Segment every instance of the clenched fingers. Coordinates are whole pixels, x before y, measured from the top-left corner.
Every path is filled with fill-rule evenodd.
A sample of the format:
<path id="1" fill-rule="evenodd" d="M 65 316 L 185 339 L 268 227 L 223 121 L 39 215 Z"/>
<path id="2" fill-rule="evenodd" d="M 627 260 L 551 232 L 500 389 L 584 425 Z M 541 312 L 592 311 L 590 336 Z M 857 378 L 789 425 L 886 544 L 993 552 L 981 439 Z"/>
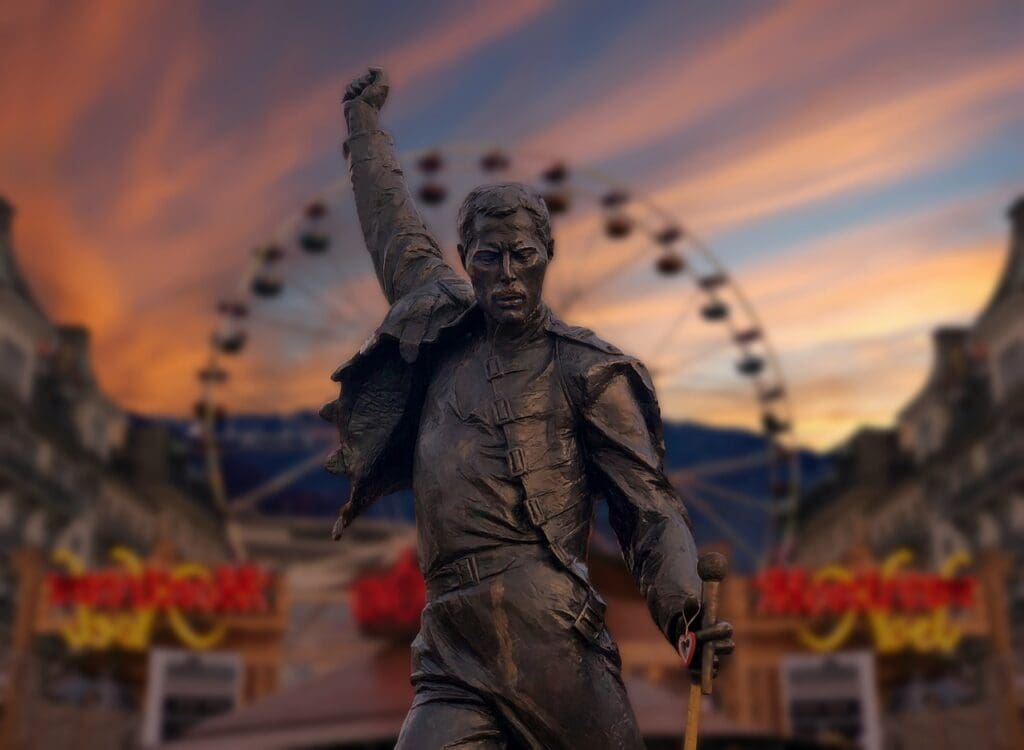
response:
<path id="1" fill-rule="evenodd" d="M 732 624 L 722 621 L 710 626 L 702 629 L 696 632 L 697 639 L 701 643 L 705 643 L 711 641 L 721 641 L 730 639 L 733 634 L 733 629 Z"/>

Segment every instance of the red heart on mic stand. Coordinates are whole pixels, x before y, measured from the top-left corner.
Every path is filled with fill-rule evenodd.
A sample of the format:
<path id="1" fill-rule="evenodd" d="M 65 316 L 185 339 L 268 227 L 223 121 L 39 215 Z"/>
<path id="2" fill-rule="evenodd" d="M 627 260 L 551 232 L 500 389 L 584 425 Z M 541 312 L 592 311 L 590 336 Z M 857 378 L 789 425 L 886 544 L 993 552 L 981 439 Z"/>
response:
<path id="1" fill-rule="evenodd" d="M 689 667 L 697 651 L 697 639 L 694 632 L 687 632 L 679 638 L 677 646 L 678 651 L 684 663 L 684 667 Z"/>

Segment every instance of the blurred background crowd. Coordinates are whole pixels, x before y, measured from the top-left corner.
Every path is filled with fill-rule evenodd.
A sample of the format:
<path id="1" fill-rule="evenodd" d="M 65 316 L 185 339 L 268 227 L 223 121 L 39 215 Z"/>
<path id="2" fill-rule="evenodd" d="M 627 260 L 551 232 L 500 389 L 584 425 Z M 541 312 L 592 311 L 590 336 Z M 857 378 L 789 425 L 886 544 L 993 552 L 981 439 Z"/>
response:
<path id="1" fill-rule="evenodd" d="M 701 547 L 727 552 L 734 570 L 723 586 L 722 615 L 735 625 L 738 648 L 703 708 L 702 748 L 855 747 L 886 750 L 1024 747 L 1024 117 L 1024 4 L 1018 0 L 874 2 L 303 2 L 82 2 L 9 3 L 0 12 L 0 614 L 0 748 L 389 748 L 411 701 L 408 651 L 424 600 L 409 493 L 384 498 L 336 544 L 328 534 L 348 486 L 321 468 L 338 437 L 315 409 L 336 394 L 328 375 L 366 340 L 386 310 L 360 236 L 340 145 L 340 96 L 348 80 L 371 64 L 387 68 L 393 87 L 385 114 L 422 213 L 455 264 L 455 210 L 472 186 L 510 178 L 534 185 L 551 209 L 558 252 L 546 287 L 554 311 L 640 357 L 651 368 L 665 421 L 666 468 L 691 514 Z M 624 677 L 649 748 L 681 746 L 688 678 L 638 596 L 600 509 L 588 564 L 622 654 Z"/>

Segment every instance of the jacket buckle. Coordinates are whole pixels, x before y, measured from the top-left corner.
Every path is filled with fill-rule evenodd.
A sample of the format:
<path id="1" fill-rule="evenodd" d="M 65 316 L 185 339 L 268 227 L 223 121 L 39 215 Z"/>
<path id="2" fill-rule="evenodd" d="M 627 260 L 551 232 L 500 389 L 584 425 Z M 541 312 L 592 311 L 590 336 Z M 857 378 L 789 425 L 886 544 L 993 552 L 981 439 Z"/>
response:
<path id="1" fill-rule="evenodd" d="M 457 560 L 454 564 L 454 571 L 458 579 L 460 588 L 480 582 L 479 573 L 477 562 L 474 556 L 470 555 Z"/>
<path id="2" fill-rule="evenodd" d="M 525 455 L 522 449 L 517 447 L 509 451 L 507 455 L 507 460 L 509 471 L 512 477 L 517 477 L 525 473 L 526 467 Z"/>
<path id="3" fill-rule="evenodd" d="M 495 356 L 490 356 L 485 363 L 485 368 L 487 379 L 492 380 L 501 377 L 505 374 L 499 357 Z"/>
<path id="4" fill-rule="evenodd" d="M 589 596 L 575 620 L 574 627 L 588 642 L 595 643 L 600 637 L 604 628 L 604 608 L 599 606 L 593 596 Z"/>
<path id="5" fill-rule="evenodd" d="M 546 518 L 538 498 L 532 497 L 527 497 L 524 503 L 528 517 L 532 524 L 539 526 L 543 524 Z"/>
<path id="6" fill-rule="evenodd" d="M 503 425 L 509 422 L 513 421 L 514 417 L 512 411 L 511 405 L 508 399 L 502 398 L 494 402 L 494 416 L 496 424 Z"/>

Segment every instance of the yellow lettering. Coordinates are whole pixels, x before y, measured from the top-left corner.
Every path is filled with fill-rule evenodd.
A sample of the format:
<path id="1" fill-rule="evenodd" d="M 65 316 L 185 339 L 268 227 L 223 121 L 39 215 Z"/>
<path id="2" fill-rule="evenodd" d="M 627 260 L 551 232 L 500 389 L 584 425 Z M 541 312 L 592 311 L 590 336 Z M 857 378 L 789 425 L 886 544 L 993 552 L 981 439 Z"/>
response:
<path id="1" fill-rule="evenodd" d="M 207 649 L 212 647 L 222 640 L 226 632 L 226 627 L 222 625 L 213 626 L 207 633 L 198 633 L 176 607 L 168 610 L 168 620 L 174 632 L 185 644 L 196 649 Z M 193 577 L 209 580 L 213 577 L 208 569 L 196 563 L 185 563 L 175 567 L 173 573 L 176 577 L 185 578 Z"/>
<path id="2" fill-rule="evenodd" d="M 857 617 L 855 612 L 851 611 L 843 615 L 838 623 L 832 631 L 823 636 L 818 636 L 810 628 L 802 627 L 798 632 L 798 637 L 810 649 L 821 652 L 835 650 L 848 638 L 856 625 Z M 814 582 L 839 581 L 847 582 L 852 580 L 852 575 L 848 569 L 838 565 L 831 565 L 823 568 L 817 572 L 814 578 Z"/>
<path id="3" fill-rule="evenodd" d="M 891 653 L 909 649 L 924 653 L 953 651 L 960 642 L 962 631 L 950 619 L 948 606 L 923 615 L 899 615 L 881 611 L 867 611 L 867 619 L 877 650 L 881 653 Z M 834 629 L 821 637 L 808 627 L 798 629 L 798 637 L 804 645 L 816 651 L 829 651 L 840 647 L 852 633 L 857 623 L 857 613 L 851 610 L 842 615 Z M 891 554 L 880 567 L 882 581 L 891 579 L 912 562 L 913 555 L 909 549 L 900 549 Z M 833 565 L 821 569 L 814 578 L 814 582 L 833 581 L 847 582 L 853 580 L 853 574 L 843 566 Z M 948 558 L 941 567 L 940 576 L 949 579 L 954 578 L 958 571 L 970 563 L 970 556 L 965 552 L 959 552 Z"/>
<path id="4" fill-rule="evenodd" d="M 151 642 L 157 613 L 153 605 L 133 612 L 104 614 L 87 605 L 76 604 L 70 616 L 60 627 L 60 632 L 67 646 L 74 651 L 103 650 L 115 647 L 133 651 L 144 651 Z M 228 630 L 224 624 L 214 625 L 204 633 L 195 627 L 177 607 L 167 609 L 167 619 L 172 631 L 184 644 L 196 649 L 208 649 L 220 642 Z M 140 558 L 129 549 L 119 546 L 111 550 L 110 557 L 130 575 L 142 576 L 145 572 Z M 85 568 L 80 558 L 69 550 L 56 550 L 52 560 L 73 575 L 85 575 Z M 212 574 L 208 569 L 196 563 L 185 563 L 174 568 L 172 576 L 179 579 L 193 578 L 212 579 Z"/>

